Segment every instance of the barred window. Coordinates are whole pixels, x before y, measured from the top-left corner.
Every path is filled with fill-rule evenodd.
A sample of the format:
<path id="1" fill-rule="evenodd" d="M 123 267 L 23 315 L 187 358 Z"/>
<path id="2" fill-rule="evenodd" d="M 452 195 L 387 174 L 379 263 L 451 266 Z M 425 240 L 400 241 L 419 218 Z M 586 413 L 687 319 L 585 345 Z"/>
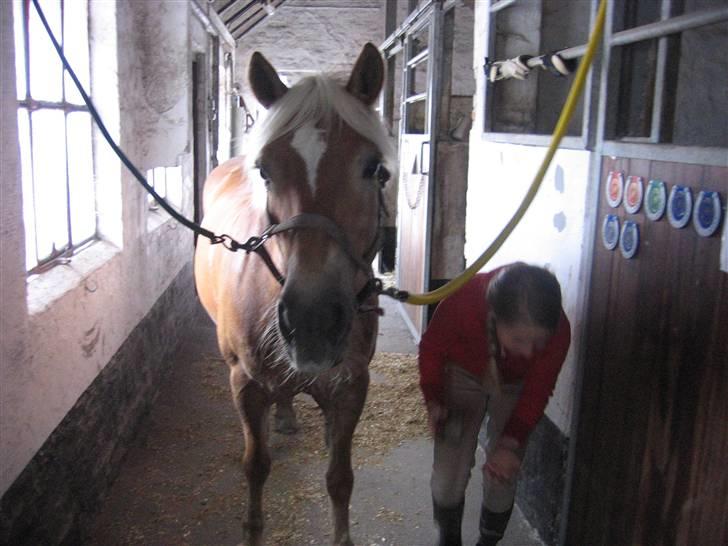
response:
<path id="1" fill-rule="evenodd" d="M 559 50 L 585 43 L 588 39 L 591 2 L 567 0 L 489 0 L 489 26 L 487 56 L 492 60 L 504 60 L 526 54 L 535 55 Z M 553 131 L 573 79 L 556 77 L 541 70 L 532 70 L 526 80 L 503 80 L 487 87 L 486 96 L 485 132 L 539 135 L 550 135 Z M 573 117 L 567 129 L 567 135 L 578 137 L 583 133 L 584 99 L 580 97 Z"/>
<path id="2" fill-rule="evenodd" d="M 91 117 L 68 73 L 64 69 L 35 9 L 29 1 L 13 0 L 14 7 L 18 124 L 22 171 L 23 212 L 26 238 L 26 269 L 32 274 L 69 258 L 75 250 L 97 237 L 97 220 L 93 162 Z M 85 89 L 89 90 L 90 68 L 89 55 L 88 2 L 84 0 L 65 1 L 57 0 L 41 0 L 40 5 L 54 34 L 61 44 L 65 54 Z"/>
<path id="3" fill-rule="evenodd" d="M 724 0 L 665 0 L 661 2 L 634 2 L 630 0 L 615 0 L 612 17 L 613 31 L 608 39 L 610 64 L 607 83 L 608 97 L 605 136 L 607 140 L 641 143 L 667 143 L 684 146 L 728 147 L 728 129 L 721 119 L 728 108 L 728 74 L 723 53 L 728 47 L 728 8 Z"/>

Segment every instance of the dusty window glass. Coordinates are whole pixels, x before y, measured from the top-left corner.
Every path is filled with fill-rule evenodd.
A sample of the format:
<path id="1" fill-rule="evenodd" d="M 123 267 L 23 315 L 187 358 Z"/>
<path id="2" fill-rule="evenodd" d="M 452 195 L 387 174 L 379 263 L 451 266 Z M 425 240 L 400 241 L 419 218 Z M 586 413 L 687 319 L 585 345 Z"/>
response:
<path id="1" fill-rule="evenodd" d="M 97 236 L 93 164 L 91 119 L 87 108 L 60 60 L 32 3 L 13 0 L 19 139 L 21 157 L 23 200 L 23 214 L 26 233 L 26 269 L 32 272 L 51 264 Z M 88 5 L 84 0 L 68 2 L 45 0 L 40 5 L 52 31 L 61 44 L 68 59 L 82 84 L 88 91 L 89 75 Z"/>
<path id="2" fill-rule="evenodd" d="M 728 50 L 728 21 L 715 23 L 660 35 L 646 39 L 639 39 L 611 48 L 608 81 L 607 121 L 605 138 L 609 140 L 675 144 L 686 146 L 715 147 L 728 148 L 728 126 L 725 115 L 728 108 L 728 61 L 720 52 Z M 674 17 L 691 14 L 720 6 L 719 0 L 693 0 L 685 2 L 672 2 L 657 24 L 669 24 Z M 625 27 L 624 21 L 638 21 L 642 24 L 655 23 L 652 16 L 635 17 L 635 4 L 623 1 L 614 8 L 624 11 L 615 13 L 614 28 Z M 626 25 L 632 32 L 640 32 L 643 27 Z"/>
<path id="3" fill-rule="evenodd" d="M 488 58 L 493 61 L 510 59 L 523 55 L 535 56 L 584 44 L 588 39 L 590 15 L 590 2 L 567 0 L 530 1 L 516 2 L 491 14 L 491 43 L 487 53 Z M 574 77 L 560 77 L 539 69 L 532 70 L 525 80 L 509 79 L 488 83 L 485 122 L 486 132 L 532 134 L 552 134 Z M 581 98 L 567 131 L 567 135 L 576 136 L 582 133 L 583 102 Z"/>

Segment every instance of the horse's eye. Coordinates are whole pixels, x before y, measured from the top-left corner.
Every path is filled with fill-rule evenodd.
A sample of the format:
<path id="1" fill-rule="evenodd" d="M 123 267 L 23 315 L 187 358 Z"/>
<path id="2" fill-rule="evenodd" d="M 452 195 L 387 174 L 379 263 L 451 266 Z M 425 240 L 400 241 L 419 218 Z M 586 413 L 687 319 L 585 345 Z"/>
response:
<path id="1" fill-rule="evenodd" d="M 364 169 L 363 176 L 365 178 L 373 178 L 376 174 L 381 164 L 378 160 L 372 160 L 367 163 Z"/>
<path id="2" fill-rule="evenodd" d="M 270 181 L 270 176 L 266 170 L 262 167 L 258 167 L 260 176 L 266 183 L 267 185 Z"/>
<path id="3" fill-rule="evenodd" d="M 380 185 L 384 185 L 390 177 L 390 173 L 383 165 L 380 160 L 373 160 L 368 162 L 364 169 L 363 176 L 365 178 L 376 178 Z"/>
<path id="4" fill-rule="evenodd" d="M 377 172 L 377 176 L 380 186 L 384 186 L 388 180 L 389 180 L 391 175 L 389 171 L 384 166 L 380 164 L 380 167 Z"/>

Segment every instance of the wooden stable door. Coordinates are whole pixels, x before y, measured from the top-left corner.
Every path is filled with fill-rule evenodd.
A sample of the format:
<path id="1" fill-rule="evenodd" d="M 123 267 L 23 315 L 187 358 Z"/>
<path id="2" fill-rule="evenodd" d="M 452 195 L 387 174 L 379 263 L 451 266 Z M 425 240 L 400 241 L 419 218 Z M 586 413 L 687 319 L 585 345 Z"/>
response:
<path id="1" fill-rule="evenodd" d="M 692 221 L 680 230 L 670 225 L 666 216 L 654 221 L 647 218 L 644 205 L 634 214 L 627 213 L 623 203 L 615 208 L 608 205 L 603 185 L 610 170 L 644 177 L 645 189 L 650 178 L 664 180 L 668 194 L 675 183 L 690 187 L 694 201 L 701 189 L 719 191 L 724 211 L 728 189 L 728 169 L 643 160 L 604 158 L 591 284 L 587 334 L 575 459 L 575 469 L 566 543 L 575 546 L 668 545 L 715 546 L 728 544 L 728 274 L 719 270 L 721 229 L 711 237 L 699 236 Z M 608 250 L 602 242 L 602 222 L 606 214 L 618 215 L 622 226 L 627 219 L 639 225 L 640 242 L 638 252 L 631 260 L 623 257 L 619 248 Z"/>
<path id="2" fill-rule="evenodd" d="M 439 72 L 443 47 L 441 34 L 442 20 L 442 7 L 438 2 L 418 12 L 402 35 L 402 48 L 393 42 L 390 49 L 401 55 L 400 86 L 399 160 L 400 166 L 398 200 L 398 247 L 397 283 L 399 287 L 412 293 L 421 293 L 429 290 L 430 276 L 430 258 L 432 227 L 432 195 L 436 164 L 438 120 L 440 96 Z M 407 305 L 404 309 L 409 328 L 417 339 L 422 334 L 426 321 L 426 307 Z"/>

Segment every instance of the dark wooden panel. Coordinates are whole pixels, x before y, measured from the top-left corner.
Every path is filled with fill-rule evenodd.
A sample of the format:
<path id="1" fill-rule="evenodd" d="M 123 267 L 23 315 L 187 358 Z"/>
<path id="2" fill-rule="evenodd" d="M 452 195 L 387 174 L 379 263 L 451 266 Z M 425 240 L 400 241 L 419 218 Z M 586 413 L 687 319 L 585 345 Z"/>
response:
<path id="1" fill-rule="evenodd" d="M 584 377 L 578 429 L 575 474 L 567 542 L 576 545 L 726 544 L 725 501 L 727 497 L 728 432 L 728 275 L 719 271 L 720 234 L 705 239 L 697 234 L 691 224 L 681 230 L 671 227 L 666 218 L 652 222 L 641 211 L 629 215 L 622 206 L 612 209 L 600 192 L 597 246 L 594 253 L 589 317 L 587 327 L 588 345 L 582 362 Z M 665 180 L 670 189 L 676 182 L 691 187 L 695 197 L 700 189 L 719 190 L 724 204 L 728 190 L 728 169 L 641 160 L 604 158 L 601 185 L 610 170 Z M 607 251 L 601 243 L 601 220 L 610 213 L 640 224 L 641 245 L 637 257 L 626 261 L 617 250 Z"/>

